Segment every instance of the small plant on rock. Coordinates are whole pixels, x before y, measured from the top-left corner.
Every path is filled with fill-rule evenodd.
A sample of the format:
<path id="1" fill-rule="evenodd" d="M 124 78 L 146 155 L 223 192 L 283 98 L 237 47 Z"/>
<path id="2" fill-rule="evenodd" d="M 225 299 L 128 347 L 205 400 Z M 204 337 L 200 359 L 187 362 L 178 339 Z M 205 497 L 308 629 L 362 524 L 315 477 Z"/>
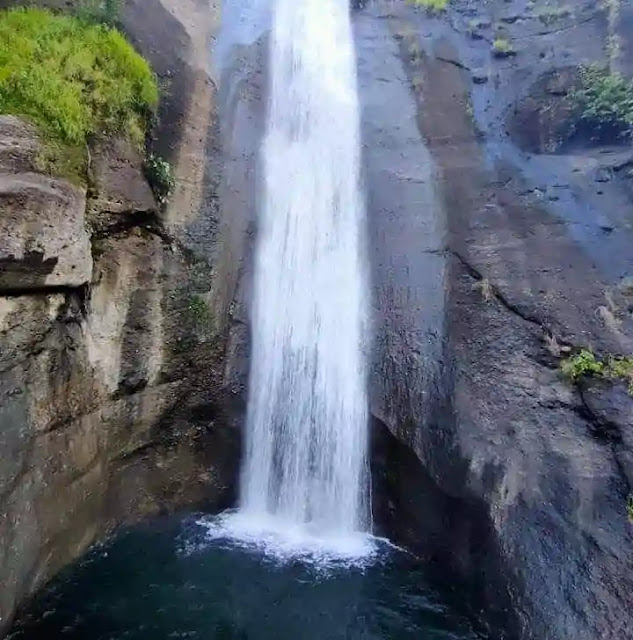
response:
<path id="1" fill-rule="evenodd" d="M 157 200 L 160 205 L 165 205 L 168 201 L 174 190 L 175 184 L 172 167 L 169 162 L 153 154 L 149 154 L 145 160 L 144 169 L 146 178 Z"/>
<path id="2" fill-rule="evenodd" d="M 607 361 L 605 369 L 605 375 L 612 379 L 626 381 L 628 384 L 629 393 L 633 395 L 633 358 L 620 357 L 610 356 Z"/>
<path id="3" fill-rule="evenodd" d="M 193 319 L 198 323 L 203 323 L 207 321 L 211 318 L 211 312 L 207 303 L 200 294 L 195 294 L 191 296 L 188 305 L 188 310 Z"/>
<path id="4" fill-rule="evenodd" d="M 544 24 L 549 25 L 563 18 L 569 17 L 574 14 L 569 6 L 565 6 L 561 7 L 545 7 L 538 11 L 537 16 Z"/>
<path id="5" fill-rule="evenodd" d="M 564 375 L 574 382 L 577 382 L 584 377 L 589 376 L 602 376 L 605 369 L 604 363 L 597 359 L 591 350 L 586 349 L 582 349 L 579 353 L 563 360 L 561 364 L 561 369 Z"/>
<path id="6" fill-rule="evenodd" d="M 410 0 L 410 2 L 416 6 L 424 8 L 428 11 L 438 13 L 443 11 L 447 8 L 449 0 Z"/>
<path id="7" fill-rule="evenodd" d="M 621 381 L 627 383 L 629 393 L 633 396 L 633 357 L 626 357 L 609 355 L 604 360 L 598 359 L 589 349 L 583 349 L 578 353 L 561 361 L 561 369 L 563 374 L 575 383 L 586 377 L 598 377 L 614 381 Z"/>
<path id="8" fill-rule="evenodd" d="M 495 57 L 502 58 L 508 57 L 516 55 L 516 52 L 511 42 L 507 38 L 499 37 L 494 40 L 492 47 L 493 54 Z"/>
<path id="9" fill-rule="evenodd" d="M 626 508 L 628 517 L 630 522 L 633 524 L 633 493 L 628 496 L 626 504 Z"/>

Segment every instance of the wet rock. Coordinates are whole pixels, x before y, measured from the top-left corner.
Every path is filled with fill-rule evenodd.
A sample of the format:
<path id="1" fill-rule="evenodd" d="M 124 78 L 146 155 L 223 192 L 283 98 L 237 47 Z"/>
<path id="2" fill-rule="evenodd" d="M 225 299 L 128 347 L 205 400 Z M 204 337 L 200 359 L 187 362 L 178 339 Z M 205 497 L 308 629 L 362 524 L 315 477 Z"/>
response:
<path id="1" fill-rule="evenodd" d="M 577 68 L 567 67 L 546 72 L 530 88 L 528 92 L 515 106 L 508 120 L 507 127 L 515 142 L 523 149 L 537 153 L 551 153 L 560 149 L 575 132 L 575 124 L 573 120 L 574 107 L 566 98 L 569 92 L 576 84 L 579 77 Z"/>
<path id="2" fill-rule="evenodd" d="M 521 55 L 511 64 L 491 65 L 489 82 L 473 90 L 460 68 L 428 55 L 413 69 L 401 44 L 402 72 L 381 67 L 394 59 L 390 41 L 381 34 L 387 20 L 365 9 L 365 21 L 357 20 L 367 165 L 369 233 L 376 335 L 370 380 L 371 409 L 376 421 L 387 432 L 376 454 L 376 508 L 389 532 L 435 568 L 439 580 L 470 586 L 472 601 L 500 625 L 488 636 L 541 640 L 621 640 L 633 625 L 627 602 L 633 588 L 630 549 L 633 532 L 626 513 L 633 449 L 628 441 L 630 402 L 622 386 L 578 390 L 560 375 L 560 359 L 577 347 L 590 346 L 600 353 L 633 353 L 633 331 L 628 300 L 617 292 L 623 275 L 631 273 L 633 202 L 619 179 L 599 184 L 604 196 L 596 197 L 595 170 L 627 161 L 623 153 L 601 154 L 602 147 L 569 136 L 566 129 L 572 114 L 565 101 L 579 63 L 603 56 L 605 18 L 594 3 L 582 1 L 575 10 L 574 27 L 544 36 L 541 20 L 519 20 L 504 26 L 509 42 L 521 42 Z M 399 28 L 428 33 L 426 47 L 475 70 L 481 65 L 482 46 L 466 32 L 453 38 L 453 56 L 444 51 L 449 38 L 403 8 L 394 18 Z M 432 185 L 437 201 L 409 188 L 406 160 L 412 155 L 422 176 L 414 184 Z M 414 73 L 423 78 L 420 94 L 399 94 L 393 84 L 403 77 L 410 84 Z M 414 234 L 422 223 L 442 240 L 431 248 Z M 396 124 L 380 116 L 397 103 L 403 116 Z M 502 15 L 506 3 L 495 0 L 486 7 L 492 14 Z M 439 262 L 419 272 L 428 252 Z M 463 7 L 454 7 L 447 19 L 461 21 Z M 628 47 L 618 63 L 632 68 Z M 401 125 L 417 120 L 420 136 Z M 478 126 L 486 132 L 484 145 L 475 133 Z M 621 24 L 617 32 L 629 42 Z"/>

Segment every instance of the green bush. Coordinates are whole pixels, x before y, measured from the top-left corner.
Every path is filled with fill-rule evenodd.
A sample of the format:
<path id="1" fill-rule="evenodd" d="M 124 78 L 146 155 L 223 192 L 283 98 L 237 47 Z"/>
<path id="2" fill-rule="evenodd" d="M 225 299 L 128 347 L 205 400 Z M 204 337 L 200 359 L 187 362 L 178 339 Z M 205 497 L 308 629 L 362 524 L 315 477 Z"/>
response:
<path id="1" fill-rule="evenodd" d="M 583 349 L 578 353 L 561 361 L 561 369 L 564 375 L 574 382 L 578 382 L 585 377 L 600 377 L 616 381 L 622 381 L 627 383 L 629 392 L 633 395 L 633 357 L 609 356 L 604 360 L 599 360 L 589 349 Z"/>
<path id="2" fill-rule="evenodd" d="M 17 8 L 0 13 L 0 112 L 26 117 L 37 124 L 46 137 L 67 145 L 84 146 L 91 136 L 116 133 L 125 135 L 139 146 L 143 145 L 148 119 L 155 110 L 158 102 L 157 82 L 148 64 L 117 30 L 101 25 L 91 24 L 77 17 L 57 15 L 45 10 Z"/>
<path id="3" fill-rule="evenodd" d="M 586 349 L 582 349 L 579 353 L 562 361 L 561 368 L 564 375 L 575 382 L 586 376 L 600 376 L 604 373 L 605 365 L 601 361 L 597 360 L 594 354 L 590 351 Z"/>
<path id="4" fill-rule="evenodd" d="M 150 154 L 145 161 L 144 168 L 145 176 L 159 204 L 163 205 L 168 201 L 173 191 L 175 184 L 172 167 L 168 162 L 157 156 Z"/>
<path id="5" fill-rule="evenodd" d="M 580 68 L 580 85 L 569 94 L 578 119 L 593 129 L 598 136 L 605 134 L 612 134 L 630 136 L 633 131 L 633 83 L 622 75 L 618 73 L 612 73 L 605 67 L 598 65 L 591 65 Z"/>

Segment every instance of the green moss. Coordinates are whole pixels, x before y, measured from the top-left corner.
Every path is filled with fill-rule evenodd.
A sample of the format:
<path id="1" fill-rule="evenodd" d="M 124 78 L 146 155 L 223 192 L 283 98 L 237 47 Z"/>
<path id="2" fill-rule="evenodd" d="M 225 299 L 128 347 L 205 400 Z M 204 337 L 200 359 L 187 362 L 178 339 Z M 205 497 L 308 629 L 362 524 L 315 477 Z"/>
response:
<path id="1" fill-rule="evenodd" d="M 87 150 L 85 145 L 68 145 L 60 143 L 54 140 L 44 140 L 42 148 L 37 157 L 35 162 L 37 170 L 51 176 L 60 176 L 79 186 L 84 185 L 87 181 L 86 169 L 87 159 Z"/>
<path id="2" fill-rule="evenodd" d="M 148 119 L 157 107 L 158 89 L 156 80 L 148 64 L 117 30 L 102 25 L 92 24 L 76 17 L 57 15 L 45 10 L 19 8 L 0 12 L 0 112 L 25 117 L 35 123 L 47 139 L 66 147 L 83 148 L 92 136 L 118 134 L 126 136 L 139 146 L 143 145 Z"/>
<path id="3" fill-rule="evenodd" d="M 429 11 L 438 13 L 443 11 L 448 7 L 449 0 L 410 0 L 410 2 L 416 6 L 424 8 Z"/>
<path id="4" fill-rule="evenodd" d="M 569 96 L 575 110 L 577 119 L 595 130 L 596 135 L 607 133 L 630 136 L 633 131 L 633 83 L 622 75 L 618 73 L 611 73 L 608 68 L 598 65 L 591 65 L 580 68 L 580 83 L 578 88 L 571 92 Z"/>
<path id="5" fill-rule="evenodd" d="M 628 517 L 630 522 L 633 523 L 633 494 L 630 494 L 627 499 L 626 508 Z"/>
<path id="6" fill-rule="evenodd" d="M 561 369 L 563 374 L 575 383 L 587 377 L 598 377 L 615 381 L 622 381 L 627 383 L 629 392 L 633 395 L 633 357 L 609 356 L 604 360 L 598 359 L 593 352 L 583 348 L 580 352 L 561 361 Z"/>

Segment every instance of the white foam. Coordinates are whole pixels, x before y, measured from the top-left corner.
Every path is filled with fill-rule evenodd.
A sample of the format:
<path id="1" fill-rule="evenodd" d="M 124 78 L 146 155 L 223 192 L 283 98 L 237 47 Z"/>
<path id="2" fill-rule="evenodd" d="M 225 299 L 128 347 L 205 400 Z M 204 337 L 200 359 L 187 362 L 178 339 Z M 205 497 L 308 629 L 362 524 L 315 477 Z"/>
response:
<path id="1" fill-rule="evenodd" d="M 238 511 L 229 511 L 218 516 L 202 517 L 196 523 L 204 528 L 206 541 L 252 550 L 275 562 L 285 563 L 298 561 L 311 564 L 320 569 L 351 566 L 358 567 L 368 566 L 376 560 L 385 541 L 362 532 L 351 532 L 343 533 L 299 524 L 264 514 L 258 517 Z"/>

